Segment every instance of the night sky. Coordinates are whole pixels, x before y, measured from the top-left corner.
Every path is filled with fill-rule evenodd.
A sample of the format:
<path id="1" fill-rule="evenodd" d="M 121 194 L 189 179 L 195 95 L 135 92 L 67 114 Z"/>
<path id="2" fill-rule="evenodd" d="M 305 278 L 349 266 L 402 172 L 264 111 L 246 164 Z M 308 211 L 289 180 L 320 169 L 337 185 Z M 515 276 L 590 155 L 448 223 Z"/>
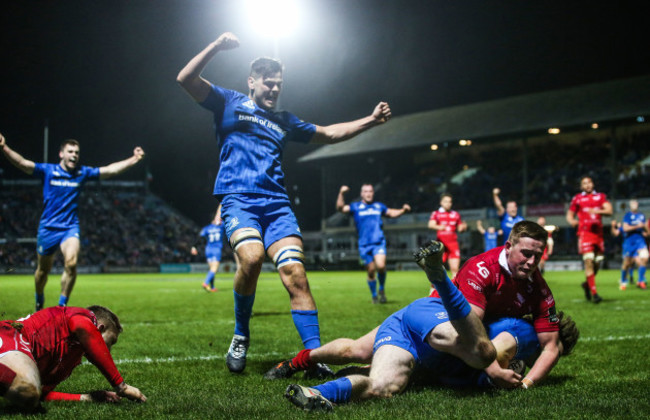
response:
<path id="1" fill-rule="evenodd" d="M 200 224 L 209 221 L 216 202 L 210 195 L 218 167 L 218 150 L 214 135 L 211 114 L 194 103 L 175 82 L 176 74 L 191 58 L 224 31 L 232 31 L 240 38 L 241 46 L 236 50 L 219 53 L 202 75 L 215 84 L 245 92 L 250 61 L 259 56 L 275 54 L 273 41 L 258 35 L 251 26 L 250 13 L 266 16 L 264 7 L 248 13 L 242 0 L 133 0 L 87 1 L 4 1 L 0 21 L 2 62 L 0 130 L 12 148 L 33 161 L 42 161 L 43 121 L 50 122 L 50 163 L 57 160 L 58 143 L 66 137 L 80 140 L 84 165 L 99 166 L 130 156 L 135 145 L 141 145 L 148 155 L 139 167 L 122 176 L 126 179 L 144 178 L 146 168 L 154 175 L 151 190 Z M 359 118 L 369 114 L 379 100 L 389 101 L 394 116 L 457 105 L 650 73 L 650 20 L 636 2 L 498 1 L 450 1 L 298 0 L 302 17 L 294 35 L 279 40 L 279 55 L 285 66 L 282 107 L 308 121 L 323 125 Z M 295 161 L 315 147 L 291 143 L 285 151 L 284 164 L 289 189 L 318 191 L 320 181 L 318 169 Z M 6 179 L 21 176 L 3 158 L 0 165 Z M 317 226 L 318 214 L 311 221 L 300 215 L 302 225 Z"/>

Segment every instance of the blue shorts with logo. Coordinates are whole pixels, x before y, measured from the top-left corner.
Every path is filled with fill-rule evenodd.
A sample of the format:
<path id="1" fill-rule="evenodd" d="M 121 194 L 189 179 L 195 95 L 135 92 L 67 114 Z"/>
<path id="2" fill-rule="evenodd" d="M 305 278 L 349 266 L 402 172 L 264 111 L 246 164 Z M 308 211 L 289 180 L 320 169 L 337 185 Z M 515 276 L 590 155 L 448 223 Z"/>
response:
<path id="1" fill-rule="evenodd" d="M 623 242 L 623 254 L 622 252 L 623 257 L 631 258 L 639 256 L 639 251 L 646 249 L 647 251 L 647 246 L 644 238 L 637 235 L 633 236 L 634 237 L 626 238 Z"/>
<path id="2" fill-rule="evenodd" d="M 382 242 L 373 244 L 363 245 L 359 245 L 359 251 L 360 257 L 363 261 L 365 266 L 374 261 L 374 255 L 386 255 L 386 242 L 384 239 Z"/>
<path id="3" fill-rule="evenodd" d="M 219 246 L 206 246 L 205 251 L 206 258 L 208 262 L 220 262 L 222 254 L 222 246 L 218 245 Z"/>
<path id="4" fill-rule="evenodd" d="M 70 228 L 65 228 L 61 229 L 57 228 L 51 228 L 39 226 L 37 240 L 37 252 L 39 255 L 48 256 L 53 254 L 60 245 L 68 239 L 72 237 L 80 238 L 80 233 L 79 226 L 75 226 Z"/>
<path id="5" fill-rule="evenodd" d="M 302 237 L 296 218 L 291 208 L 289 199 L 258 194 L 228 194 L 223 197 L 221 215 L 224 221 L 226 234 L 229 240 L 234 231 L 243 228 L 253 228 L 262 234 L 265 249 L 267 249 L 274 243 L 281 239 L 292 236 Z"/>
<path id="6" fill-rule="evenodd" d="M 432 348 L 426 341 L 427 334 L 438 325 L 450 320 L 440 298 L 425 297 L 417 300 L 388 317 L 381 325 L 376 334 L 373 352 L 377 351 L 382 345 L 393 345 L 408 351 L 413 355 L 417 364 L 423 366 L 435 365 L 443 353 Z"/>

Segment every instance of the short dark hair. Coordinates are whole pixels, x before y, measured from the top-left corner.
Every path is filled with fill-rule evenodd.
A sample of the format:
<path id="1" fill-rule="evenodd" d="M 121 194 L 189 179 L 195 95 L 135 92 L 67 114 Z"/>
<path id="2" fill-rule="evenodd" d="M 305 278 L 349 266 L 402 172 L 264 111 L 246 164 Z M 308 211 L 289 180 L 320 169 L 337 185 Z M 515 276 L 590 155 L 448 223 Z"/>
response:
<path id="1" fill-rule="evenodd" d="M 520 238 L 524 237 L 528 237 L 538 241 L 543 242 L 545 248 L 546 246 L 548 237 L 548 233 L 543 227 L 536 223 L 531 221 L 524 220 L 519 222 L 515 224 L 510 233 L 508 240 L 513 246 L 518 242 Z"/>
<path id="2" fill-rule="evenodd" d="M 107 328 L 115 330 L 117 333 L 121 333 L 123 330 L 121 325 L 119 319 L 116 314 L 106 307 L 97 305 L 86 307 L 89 311 L 93 312 L 98 321 L 106 326 Z"/>
<path id="3" fill-rule="evenodd" d="M 80 145 L 78 141 L 74 139 L 66 139 L 61 142 L 60 148 L 61 152 L 65 147 L 67 145 L 71 145 L 75 146 L 80 147 Z"/>
<path id="4" fill-rule="evenodd" d="M 451 193 L 447 192 L 440 194 L 440 200 L 444 199 L 446 197 L 452 198 L 453 200 L 453 197 Z"/>
<path id="5" fill-rule="evenodd" d="M 273 75 L 279 72 L 282 73 L 283 69 L 283 65 L 279 60 L 268 57 L 260 57 L 251 62 L 251 67 L 250 76 L 255 77 L 261 76 L 265 78 Z"/>

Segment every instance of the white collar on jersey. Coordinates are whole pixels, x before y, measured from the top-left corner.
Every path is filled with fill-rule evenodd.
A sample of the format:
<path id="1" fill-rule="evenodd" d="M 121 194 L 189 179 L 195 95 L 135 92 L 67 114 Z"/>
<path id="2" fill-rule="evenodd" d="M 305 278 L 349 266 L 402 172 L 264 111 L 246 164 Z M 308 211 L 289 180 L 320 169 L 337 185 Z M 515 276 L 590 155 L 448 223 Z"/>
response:
<path id="1" fill-rule="evenodd" d="M 512 274 L 509 268 L 506 255 L 506 251 L 505 248 L 500 252 L 498 261 L 500 266 L 512 277 Z M 529 281 L 532 281 L 532 273 L 528 278 Z"/>
<path id="2" fill-rule="evenodd" d="M 588 194 L 587 193 L 583 191 L 580 193 L 584 196 Z M 594 189 L 591 194 L 597 194 L 597 191 Z"/>
<path id="3" fill-rule="evenodd" d="M 441 205 L 438 210 L 438 212 L 447 212 Z M 451 212 L 451 211 L 452 210 L 448 211 Z"/>
<path id="4" fill-rule="evenodd" d="M 512 275 L 507 262 L 506 252 L 505 248 L 500 252 L 498 261 L 500 266 L 509 274 Z"/>

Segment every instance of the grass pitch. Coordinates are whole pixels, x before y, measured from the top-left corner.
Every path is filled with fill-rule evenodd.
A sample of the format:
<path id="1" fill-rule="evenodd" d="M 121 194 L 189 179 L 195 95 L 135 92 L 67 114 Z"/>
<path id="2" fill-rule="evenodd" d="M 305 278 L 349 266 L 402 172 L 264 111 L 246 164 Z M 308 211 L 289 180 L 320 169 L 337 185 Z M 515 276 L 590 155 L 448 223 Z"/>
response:
<path id="1" fill-rule="evenodd" d="M 0 416 L 13 418 L 110 419 L 265 419 L 314 417 L 293 407 L 282 395 L 288 383 L 315 385 L 318 381 L 305 381 L 299 376 L 287 380 L 265 381 L 261 375 L 276 362 L 294 355 L 302 346 L 291 319 L 288 297 L 276 274 L 265 273 L 260 278 L 251 326 L 251 344 L 246 371 L 240 375 L 230 374 L 225 366 L 225 356 L 233 331 L 232 274 L 217 274 L 218 293 L 206 293 L 200 286 L 204 276 L 199 274 L 80 275 L 70 302 L 73 306 L 106 305 L 120 316 L 125 330 L 112 352 L 118 368 L 127 382 L 141 389 L 149 399 L 144 405 L 125 401 L 115 405 L 65 402 L 46 403 L 46 415 L 25 416 L 8 411 L 5 403 L 0 401 Z M 605 298 L 600 305 L 588 304 L 579 285 L 583 276 L 577 272 L 548 272 L 546 277 L 555 295 L 557 306 L 575 319 L 581 331 L 581 339 L 572 355 L 561 360 L 543 384 L 528 391 L 511 391 L 448 389 L 440 387 L 412 389 L 390 400 L 365 402 L 336 407 L 330 418 L 360 419 L 447 418 L 590 418 L 649 418 L 650 410 L 647 394 L 650 390 L 650 293 L 633 287 L 623 292 L 618 290 L 618 271 L 603 271 L 598 276 L 599 293 Z M 387 305 L 371 305 L 364 272 L 309 272 L 311 288 L 318 305 L 323 343 L 342 336 L 355 338 L 368 332 L 394 311 L 427 294 L 429 284 L 421 272 L 389 272 L 387 283 Z M 33 311 L 33 278 L 29 276 L 0 276 L 0 314 L 2 319 L 16 319 Z M 109 388 L 108 383 L 94 366 L 84 363 L 56 390 L 77 393 Z M 51 276 L 46 291 L 46 306 L 58 302 L 58 276 Z"/>

